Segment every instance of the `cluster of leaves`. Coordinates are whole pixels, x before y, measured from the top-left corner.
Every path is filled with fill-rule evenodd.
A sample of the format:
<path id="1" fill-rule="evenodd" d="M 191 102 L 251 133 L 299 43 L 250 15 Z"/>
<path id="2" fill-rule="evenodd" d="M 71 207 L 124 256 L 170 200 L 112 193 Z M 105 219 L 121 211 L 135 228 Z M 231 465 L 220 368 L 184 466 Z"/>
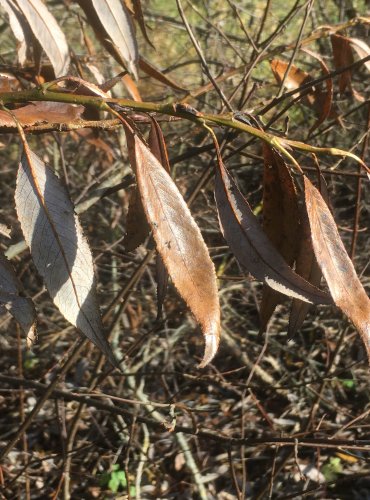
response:
<path id="1" fill-rule="evenodd" d="M 362 337 L 370 360 L 370 302 L 342 243 L 326 201 L 308 178 L 304 177 L 305 195 L 304 208 L 299 204 L 296 186 L 283 155 L 292 160 L 296 168 L 303 174 L 298 164 L 287 150 L 287 141 L 264 132 L 258 122 L 256 126 L 247 125 L 247 131 L 265 141 L 264 149 L 265 169 L 263 184 L 263 228 L 224 165 L 216 137 L 210 128 L 217 154 L 215 186 L 215 197 L 222 234 L 241 266 L 264 285 L 261 307 L 261 330 L 265 331 L 272 314 L 284 294 L 293 298 L 289 332 L 292 336 L 301 326 L 308 310 L 306 303 L 329 304 L 333 301 L 354 323 Z M 158 267 L 159 285 L 159 314 L 162 307 L 168 275 L 201 326 L 206 346 L 201 366 L 208 364 L 217 352 L 220 336 L 220 311 L 215 270 L 200 231 L 171 175 L 165 142 L 158 122 L 151 116 L 152 129 L 148 147 L 139 130 L 118 102 L 114 103 L 106 91 L 73 77 L 63 77 L 42 86 L 41 99 L 60 99 L 74 97 L 76 103 L 84 102 L 78 96 L 89 95 L 99 98 L 94 103 L 116 115 L 125 127 L 129 158 L 137 180 L 137 191 L 134 195 L 128 220 L 147 220 L 148 224 L 133 223 L 129 229 L 135 234 L 135 244 L 127 233 L 131 250 L 145 240 L 151 228 L 160 259 Z M 85 108 L 61 102 L 52 115 L 55 104 L 38 102 L 13 111 L 3 110 L 3 125 L 17 124 L 22 141 L 24 152 L 19 168 L 15 198 L 19 221 L 36 266 L 54 302 L 64 317 L 96 344 L 114 365 L 118 366 L 104 335 L 95 291 L 92 255 L 67 192 L 54 174 L 29 147 L 22 128 L 27 124 L 75 119 Z M 28 30 L 50 59 L 56 77 L 66 73 L 70 64 L 68 45 L 56 21 L 40 0 L 13 3 L 3 0 L 14 33 L 18 34 L 20 63 L 24 62 L 30 43 L 25 34 Z M 89 1 L 79 2 L 95 32 L 116 59 L 137 77 L 138 51 L 130 13 L 119 0 L 101 2 Z M 333 89 L 328 69 L 320 57 L 316 55 L 326 75 L 326 92 L 312 89 L 311 77 L 306 73 L 279 60 L 272 61 L 271 66 L 278 81 L 286 83 L 289 89 L 309 88 L 308 101 L 318 112 L 318 118 L 310 134 L 330 115 Z M 31 301 L 19 296 L 20 284 L 2 256 L 2 302 L 24 328 L 29 339 L 33 338 L 36 314 Z M 340 70 L 353 62 L 352 47 L 362 56 L 370 51 L 364 42 L 334 34 L 331 38 L 336 68 Z M 173 105 L 172 114 L 187 117 L 207 128 L 213 119 L 186 105 Z M 348 88 L 354 93 L 351 83 L 351 69 L 341 72 L 339 89 L 342 93 Z M 322 273 L 325 277 L 332 298 L 318 289 Z M 4 103 L 17 101 L 16 92 L 2 98 Z M 77 83 L 73 91 L 60 87 L 62 82 Z M 40 98 L 36 91 L 33 99 Z M 309 152 L 311 146 L 303 144 Z"/>

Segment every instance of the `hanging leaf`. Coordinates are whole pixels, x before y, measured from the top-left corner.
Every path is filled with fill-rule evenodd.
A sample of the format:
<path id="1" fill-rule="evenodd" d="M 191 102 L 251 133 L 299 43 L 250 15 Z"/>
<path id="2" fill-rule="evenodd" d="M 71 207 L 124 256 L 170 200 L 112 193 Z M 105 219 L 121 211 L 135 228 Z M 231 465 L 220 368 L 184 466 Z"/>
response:
<path id="1" fill-rule="evenodd" d="M 294 90 L 298 88 L 312 79 L 310 75 L 299 68 L 293 64 L 290 68 L 287 76 L 284 83 L 285 87 L 289 90 Z M 270 63 L 271 69 L 278 83 L 281 84 L 288 69 L 289 64 L 287 62 L 277 59 L 273 59 Z"/>
<path id="2" fill-rule="evenodd" d="M 302 207 L 300 219 L 301 223 L 300 227 L 299 248 L 295 268 L 296 273 L 300 275 L 314 286 L 319 287 L 321 282 L 322 273 L 315 256 L 312 244 L 310 225 L 305 207 Z M 293 299 L 290 313 L 288 331 L 288 337 L 292 338 L 301 327 L 308 312 L 310 305 L 297 299 Z M 328 206 L 329 204 L 329 197 L 325 180 L 323 176 L 319 173 L 319 182 L 321 194 Z"/>
<path id="3" fill-rule="evenodd" d="M 326 92 L 322 91 L 320 86 L 313 88 L 312 92 L 304 96 L 302 103 L 314 110 L 318 117 L 316 121 L 309 131 L 309 135 L 328 117 L 334 115 L 331 113 L 333 89 L 332 79 L 328 78 L 326 81 Z M 301 86 L 308 83 L 313 79 L 310 75 L 294 65 L 292 65 L 285 80 L 285 87 L 289 90 L 296 90 Z M 288 63 L 277 59 L 271 61 L 270 65 L 276 80 L 280 85 L 282 82 L 285 74 L 288 68 Z M 329 75 L 330 73 L 327 66 L 319 55 L 306 49 L 302 49 L 302 50 L 319 61 L 321 67 L 325 75 Z"/>
<path id="4" fill-rule="evenodd" d="M 361 59 L 366 57 L 370 55 L 370 47 L 362 40 L 355 38 L 348 38 L 349 41 L 353 50 L 354 50 Z M 370 61 L 366 61 L 364 64 L 368 71 L 370 71 Z"/>
<path id="5" fill-rule="evenodd" d="M 21 295 L 23 287 L 16 276 L 12 267 L 4 255 L 0 251 L 0 304 L 5 307 L 8 311 L 20 325 L 26 335 L 28 348 L 30 347 L 34 341 L 36 334 L 36 312 L 32 300 Z"/>
<path id="6" fill-rule="evenodd" d="M 52 171 L 29 148 L 24 139 L 24 152 L 19 166 L 15 199 L 18 216 L 26 242 L 30 249 L 36 268 L 44 280 L 46 287 L 62 315 L 90 339 L 109 359 L 114 366 L 118 366 L 108 343 L 103 333 L 101 319 L 95 292 L 93 262 L 91 252 L 72 204 L 65 189 Z"/>
<path id="7" fill-rule="evenodd" d="M 217 351 L 220 334 L 220 311 L 215 270 L 200 231 L 177 187 L 167 172 L 141 140 L 135 135 L 135 144 L 137 180 L 145 212 L 152 229 L 157 248 L 166 266 L 172 281 L 200 324 L 205 338 L 205 352 L 200 366 L 204 367 L 212 360 Z"/>
<path id="8" fill-rule="evenodd" d="M 150 150 L 157 159 L 162 165 L 169 175 L 170 173 L 170 165 L 168 156 L 167 149 L 162 131 L 158 122 L 151 116 L 151 127 L 148 141 Z"/>
<path id="9" fill-rule="evenodd" d="M 141 70 L 154 79 L 178 91 L 187 92 L 187 89 L 186 89 L 172 79 L 170 78 L 154 66 L 148 61 L 142 57 L 140 57 L 139 62 L 139 66 Z"/>
<path id="10" fill-rule="evenodd" d="M 124 237 L 123 244 L 126 251 L 133 251 L 145 242 L 150 233 L 150 227 L 148 223 L 137 187 L 135 187 L 131 190 L 128 211 L 126 221 L 126 233 Z"/>
<path id="11" fill-rule="evenodd" d="M 140 27 L 140 29 L 146 41 L 154 48 L 155 48 L 148 36 L 146 26 L 142 9 L 141 2 L 140 0 L 133 0 L 133 9 L 135 18 L 138 23 Z"/>
<path id="12" fill-rule="evenodd" d="M 127 67 L 137 79 L 137 70 L 136 68 L 139 56 L 133 23 L 126 7 L 120 0 L 78 0 L 86 15 L 88 20 L 100 41 L 113 57 L 122 65 Z"/>
<path id="13" fill-rule="evenodd" d="M 220 160 L 216 171 L 215 194 L 221 229 L 227 243 L 240 264 L 245 268 L 257 279 L 267 284 L 275 290 L 291 297 L 298 298 L 306 302 L 328 304 L 332 303 L 331 298 L 325 293 L 311 285 L 293 271 L 274 247 L 262 229 L 256 217 L 250 207 L 221 161 Z"/>
<path id="14" fill-rule="evenodd" d="M 168 157 L 166 145 L 162 131 L 157 121 L 151 116 L 151 127 L 149 135 L 149 140 L 148 142 L 150 150 L 165 169 L 169 175 L 170 173 L 170 165 Z M 157 319 L 162 318 L 162 310 L 167 291 L 169 277 L 168 272 L 160 255 L 157 254 L 156 263 L 157 300 Z"/>
<path id="15" fill-rule="evenodd" d="M 335 113 L 331 113 L 333 96 L 333 81 L 330 77 L 330 71 L 328 67 L 320 55 L 315 52 L 311 51 L 307 49 L 301 49 L 306 53 L 318 61 L 324 74 L 329 77 L 325 81 L 326 88 L 326 92 L 322 91 L 320 86 L 316 88 L 313 97 L 313 101 L 312 103 L 318 116 L 317 120 L 311 128 L 310 127 L 309 134 L 310 134 L 320 126 L 329 116 L 333 116 Z"/>
<path id="16" fill-rule="evenodd" d="M 357 275 L 352 262 L 347 253 L 339 235 L 336 224 L 327 205 L 318 191 L 312 184 L 309 179 L 305 177 L 305 195 L 307 211 L 310 224 L 313 247 L 316 257 L 335 303 L 353 323 L 359 332 L 365 345 L 366 350 L 370 363 L 370 301 Z"/>
<path id="17" fill-rule="evenodd" d="M 68 47 L 66 39 L 57 22 L 45 5 L 41 0 L 16 0 L 17 5 L 27 20 L 34 35 L 47 55 L 54 69 L 56 78 L 65 75 L 69 69 L 70 60 Z"/>
<path id="18" fill-rule="evenodd" d="M 21 125 L 31 126 L 42 122 L 53 123 L 68 123 L 80 118 L 85 108 L 83 107 L 85 106 L 53 102 L 32 102 L 24 106 L 11 111 L 12 113 Z M 15 126 L 14 120 L 7 112 L 0 110 L 0 126 L 11 127 Z"/>
<path id="19" fill-rule="evenodd" d="M 331 34 L 331 41 L 333 52 L 334 65 L 337 70 L 341 69 L 354 63 L 353 53 L 350 39 L 341 35 L 335 34 Z M 362 102 L 364 99 L 352 86 L 352 70 L 348 69 L 339 75 L 339 88 L 340 94 L 344 94 L 347 89 L 357 100 Z"/>
<path id="20" fill-rule="evenodd" d="M 263 189 L 263 228 L 270 240 L 289 266 L 293 266 L 297 253 L 297 249 L 299 226 L 299 215 L 296 190 L 293 179 L 285 162 L 279 153 L 268 145 L 263 145 L 264 166 Z M 269 287 L 266 283 L 263 288 L 260 312 L 261 331 L 265 331 L 268 323 L 277 305 L 285 300 L 285 296 Z"/>
<path id="21" fill-rule="evenodd" d="M 17 51 L 19 63 L 24 66 L 27 58 L 28 46 L 28 40 L 25 32 L 27 29 L 24 22 L 22 24 L 21 18 L 21 14 L 15 4 L 12 0 L 0 0 L 0 6 L 4 9 L 8 16 L 9 20 L 9 24 L 12 31 L 17 41 Z"/>

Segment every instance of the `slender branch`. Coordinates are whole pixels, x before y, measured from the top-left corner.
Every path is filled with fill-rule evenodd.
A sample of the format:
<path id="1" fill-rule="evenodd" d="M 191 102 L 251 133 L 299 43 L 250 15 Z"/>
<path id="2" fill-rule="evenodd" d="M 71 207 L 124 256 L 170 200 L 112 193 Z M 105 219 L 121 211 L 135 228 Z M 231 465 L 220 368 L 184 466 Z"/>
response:
<path id="1" fill-rule="evenodd" d="M 328 448 L 335 449 L 342 448 L 354 450 L 361 450 L 368 451 L 370 444 L 370 440 L 356 439 L 351 440 L 345 439 L 316 438 L 274 437 L 270 436 L 257 438 L 242 438 L 231 437 L 224 434 L 219 430 L 212 431 L 204 429 L 194 429 L 194 427 L 182 426 L 176 425 L 175 427 L 171 426 L 171 432 L 197 436 L 199 438 L 227 444 L 230 446 L 239 446 L 242 444 L 249 446 L 261 445 L 272 446 L 278 445 L 291 447 L 298 446 L 317 448 Z M 139 422 L 163 431 L 168 431 L 168 423 L 164 418 L 162 422 L 139 415 L 120 406 L 104 403 L 94 398 L 92 393 L 90 397 L 73 392 L 66 391 L 54 388 L 50 392 L 48 385 L 33 381 L 4 375 L 0 375 L 0 382 L 4 383 L 12 387 L 18 388 L 22 387 L 32 389 L 43 394 L 48 391 L 47 399 L 49 397 L 54 399 L 63 398 L 67 401 L 79 401 L 113 415 L 120 415 L 130 421 L 135 418 Z M 133 402 L 135 406 L 138 404 Z"/>

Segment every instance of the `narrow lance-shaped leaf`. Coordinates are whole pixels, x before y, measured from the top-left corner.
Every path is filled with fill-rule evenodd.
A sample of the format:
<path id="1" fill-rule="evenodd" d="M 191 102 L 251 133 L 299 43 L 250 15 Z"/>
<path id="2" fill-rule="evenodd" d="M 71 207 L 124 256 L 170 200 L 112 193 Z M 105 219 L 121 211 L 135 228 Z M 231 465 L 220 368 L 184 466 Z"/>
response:
<path id="1" fill-rule="evenodd" d="M 137 79 L 137 71 L 136 67 L 139 57 L 138 50 L 133 23 L 125 5 L 119 0 L 78 0 L 97 36 L 106 48 L 120 64 L 126 65 Z M 107 35 L 111 39 L 107 40 Z"/>
<path id="2" fill-rule="evenodd" d="M 352 262 L 347 253 L 339 235 L 336 224 L 327 205 L 318 191 L 312 184 L 309 179 L 305 177 L 305 196 L 308 216 L 311 229 L 312 242 L 316 257 L 335 303 L 353 323 L 359 332 L 365 345 L 366 350 L 370 363 L 370 301 L 357 275 Z"/>
<path id="3" fill-rule="evenodd" d="M 24 24 L 22 25 L 20 18 L 20 14 L 16 6 L 12 0 L 0 0 L 0 5 L 6 12 L 8 16 L 11 29 L 17 41 L 17 51 L 19 63 L 23 66 L 26 61 L 27 55 L 27 44 L 26 35 L 24 31 Z"/>
<path id="4" fill-rule="evenodd" d="M 26 242 L 30 249 L 36 268 L 43 278 L 47 289 L 63 316 L 83 333 L 117 366 L 114 356 L 104 335 L 95 290 L 93 262 L 91 252 L 72 204 L 65 189 L 51 169 L 44 164 L 40 158 L 31 151 L 24 139 L 24 151 L 18 171 L 15 199 L 18 216 Z"/>
<path id="5" fill-rule="evenodd" d="M 335 33 L 330 36 L 333 52 L 333 56 L 335 68 L 338 69 L 351 65 L 354 61 L 352 46 L 349 38 L 343 36 Z M 349 69 L 339 75 L 339 92 L 342 94 L 348 89 L 356 99 L 362 102 L 365 99 L 352 87 L 352 71 Z"/>
<path id="6" fill-rule="evenodd" d="M 216 171 L 215 194 L 221 229 L 225 239 L 240 264 L 244 267 L 257 279 L 267 284 L 275 290 L 292 297 L 298 298 L 307 302 L 329 304 L 333 302 L 328 295 L 307 282 L 293 271 L 274 247 L 262 229 L 256 217 L 250 207 L 221 161 L 220 160 Z"/>
<path id="7" fill-rule="evenodd" d="M 268 145 L 263 144 L 264 165 L 263 188 L 263 228 L 270 240 L 290 267 L 293 265 L 297 254 L 297 247 L 299 227 L 299 217 L 297 197 L 296 191 L 293 179 L 286 164 L 280 154 Z M 283 301 L 285 297 L 265 284 L 263 288 L 260 312 L 261 331 L 265 331 L 268 323 L 277 305 Z"/>
<path id="8" fill-rule="evenodd" d="M 366 57 L 370 55 L 370 48 L 368 44 L 367 44 L 362 40 L 355 38 L 348 38 L 349 42 L 350 42 L 351 46 L 357 54 L 361 59 Z M 370 71 L 370 61 L 366 61 L 364 64 L 368 71 Z"/>
<path id="9" fill-rule="evenodd" d="M 17 5 L 27 20 L 33 33 L 50 60 L 55 72 L 55 76 L 58 77 L 65 75 L 67 73 L 70 62 L 69 51 L 66 39 L 57 22 L 45 5 L 41 0 L 16 0 Z"/>
<path id="10" fill-rule="evenodd" d="M 217 351 L 220 333 L 220 311 L 215 270 L 200 231 L 191 214 L 189 209 L 174 182 L 156 158 L 139 138 L 135 136 L 135 143 L 137 180 L 145 211 L 152 228 L 157 249 L 163 260 L 174 284 L 200 324 L 205 338 L 205 352 L 200 366 L 203 367 L 211 361 Z"/>
<path id="11" fill-rule="evenodd" d="M 12 267 L 4 255 L 0 251 L 0 305 L 4 306 L 20 325 L 25 333 L 27 338 L 27 342 L 28 346 L 31 346 L 34 340 L 36 333 L 36 312 L 32 300 L 24 297 L 20 294 L 22 290 L 22 286 L 15 274 Z"/>
<path id="12" fill-rule="evenodd" d="M 163 133 L 157 121 L 151 116 L 151 127 L 148 141 L 150 150 L 169 174 L 170 174 L 170 165 Z M 157 297 L 157 318 L 162 317 L 162 310 L 167 291 L 168 283 L 168 272 L 160 255 L 157 253 L 156 264 Z"/>
<path id="13" fill-rule="evenodd" d="M 313 250 L 310 226 L 306 210 L 306 207 L 301 207 L 299 247 L 295 267 L 295 272 L 315 286 L 319 287 L 321 282 L 322 274 Z M 308 312 L 310 305 L 297 299 L 293 299 L 289 318 L 288 337 L 292 338 L 301 327 Z M 326 203 L 329 204 L 329 197 L 325 180 L 323 176 L 319 174 L 320 191 Z"/>

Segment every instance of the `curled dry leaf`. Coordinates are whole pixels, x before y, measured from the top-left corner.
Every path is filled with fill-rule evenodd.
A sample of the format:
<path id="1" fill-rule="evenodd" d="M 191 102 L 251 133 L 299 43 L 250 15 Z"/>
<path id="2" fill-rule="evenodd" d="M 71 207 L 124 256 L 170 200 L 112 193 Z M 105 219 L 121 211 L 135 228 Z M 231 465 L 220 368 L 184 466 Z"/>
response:
<path id="1" fill-rule="evenodd" d="M 47 289 L 63 316 L 89 338 L 109 359 L 114 366 L 118 366 L 103 332 L 102 323 L 96 297 L 92 255 L 78 219 L 74 212 L 74 207 L 66 191 L 54 173 L 30 149 L 24 140 L 24 152 L 19 166 L 15 196 L 17 213 L 26 242 L 30 249 L 36 268 L 44 280 Z"/>
<path id="2" fill-rule="evenodd" d="M 0 305 L 4 306 L 8 311 L 21 326 L 26 335 L 27 341 L 27 345 L 30 347 L 34 341 L 36 334 L 36 312 L 32 300 L 24 297 L 21 294 L 23 287 L 16 276 L 12 267 L 4 255 L 0 251 Z"/>
<path id="3" fill-rule="evenodd" d="M 297 247 L 299 227 L 299 214 L 296 190 L 293 179 L 287 166 L 281 155 L 267 144 L 263 144 L 264 167 L 263 186 L 263 228 L 270 240 L 290 267 L 293 265 L 297 254 Z M 283 301 L 285 297 L 265 284 L 263 288 L 260 310 L 261 331 L 265 331 L 268 323 L 277 305 Z"/>
<path id="4" fill-rule="evenodd" d="M 203 367 L 209 363 L 217 352 L 220 334 L 220 311 L 215 270 L 200 231 L 191 214 L 189 209 L 175 184 L 170 176 L 156 158 L 139 138 L 135 136 L 136 171 L 138 185 L 146 215 L 151 226 L 158 251 L 162 258 L 172 280 L 177 289 L 186 302 L 201 326 L 205 340 L 205 352 L 200 366 Z"/>
<path id="5" fill-rule="evenodd" d="M 275 290 L 291 297 L 298 298 L 304 301 L 312 303 L 331 304 L 332 300 L 328 295 L 307 282 L 293 271 L 274 247 L 260 225 L 252 210 L 221 161 L 220 160 L 216 171 L 215 190 L 215 195 L 221 230 L 231 250 L 241 265 L 245 268 L 257 279 L 265 283 Z"/>
<path id="6" fill-rule="evenodd" d="M 293 64 L 290 68 L 287 77 L 286 75 L 284 86 L 289 90 L 294 90 L 311 80 L 310 75 L 299 68 Z M 280 85 L 284 78 L 286 72 L 289 66 L 287 62 L 278 59 L 274 59 L 270 62 L 270 66 L 275 78 Z"/>
<path id="7" fill-rule="evenodd" d="M 126 6 L 119 0 L 78 0 L 86 15 L 88 20 L 100 41 L 113 57 L 121 64 L 128 67 L 137 79 L 137 70 L 136 68 L 139 56 L 137 44 L 133 24 L 129 13 Z"/>
<path id="8" fill-rule="evenodd" d="M 12 114 L 22 126 L 31 126 L 42 122 L 53 123 L 68 123 L 80 118 L 84 110 L 85 106 L 53 102 L 38 102 L 32 102 L 23 107 L 12 110 Z M 0 110 L 0 126 L 12 127 L 16 126 L 14 120 L 7 112 Z"/>
<path id="9" fill-rule="evenodd" d="M 311 108 L 313 108 L 317 116 L 317 120 L 311 128 L 309 132 L 310 134 L 329 116 L 331 116 L 333 89 L 332 79 L 328 78 L 326 81 L 326 92 L 322 92 L 321 87 L 314 88 L 301 102 Z M 314 79 L 310 75 L 296 66 L 292 65 L 285 81 L 285 85 L 288 90 L 294 90 Z M 281 83 L 288 68 L 288 63 L 285 62 L 278 59 L 273 59 L 270 64 L 277 83 Z M 304 52 L 305 52 L 319 61 L 321 67 L 325 75 L 330 74 L 328 67 L 319 55 L 304 48 Z"/>
<path id="10" fill-rule="evenodd" d="M 357 275 L 352 262 L 347 253 L 339 235 L 335 221 L 319 191 L 313 186 L 309 179 L 305 177 L 305 195 L 307 211 L 310 224 L 313 247 L 316 257 L 335 303 L 353 323 L 359 332 L 364 343 L 370 363 L 370 301 Z"/>
<path id="11" fill-rule="evenodd" d="M 54 69 L 56 78 L 62 76 L 67 73 L 70 62 L 69 51 L 66 39 L 57 22 L 45 5 L 41 0 L 16 0 L 17 5 L 26 19 L 34 35 L 47 55 Z"/>

